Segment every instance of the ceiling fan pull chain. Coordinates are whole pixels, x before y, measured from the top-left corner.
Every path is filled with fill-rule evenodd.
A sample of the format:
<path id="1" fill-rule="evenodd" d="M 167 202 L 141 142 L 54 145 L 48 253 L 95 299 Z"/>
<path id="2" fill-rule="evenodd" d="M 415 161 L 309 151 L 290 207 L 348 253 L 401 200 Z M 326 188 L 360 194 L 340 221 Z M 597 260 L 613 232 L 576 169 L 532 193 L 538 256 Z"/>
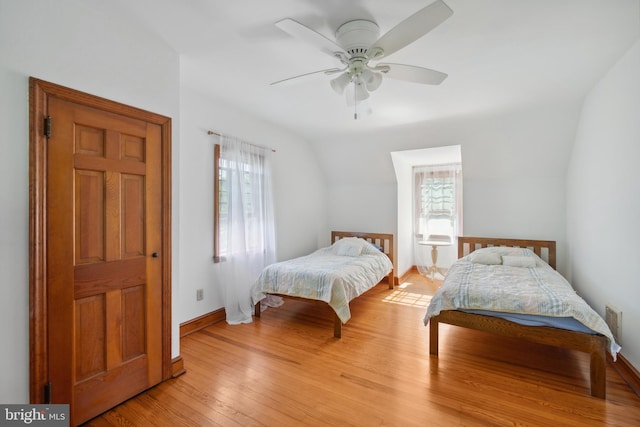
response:
<path id="1" fill-rule="evenodd" d="M 354 120 L 357 120 L 357 107 L 358 103 L 356 97 L 356 92 L 357 86 L 356 88 L 356 83 L 354 83 Z"/>

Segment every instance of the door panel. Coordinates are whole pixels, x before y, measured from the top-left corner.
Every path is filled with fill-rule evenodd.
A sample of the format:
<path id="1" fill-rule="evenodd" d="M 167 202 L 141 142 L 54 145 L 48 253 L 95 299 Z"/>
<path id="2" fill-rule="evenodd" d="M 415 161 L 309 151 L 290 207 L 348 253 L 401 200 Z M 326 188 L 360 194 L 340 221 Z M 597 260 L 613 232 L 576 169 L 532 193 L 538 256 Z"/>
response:
<path id="1" fill-rule="evenodd" d="M 144 254 L 145 231 L 144 217 L 145 209 L 145 201 L 144 197 L 145 191 L 144 184 L 144 178 L 139 175 L 122 174 L 121 179 L 122 196 L 121 199 L 121 223 L 123 228 L 122 233 L 123 237 L 121 249 L 121 258 L 130 258 L 142 255 Z"/>
<path id="2" fill-rule="evenodd" d="M 96 263 L 106 261 L 105 246 L 105 223 L 104 207 L 105 201 L 105 172 L 75 169 L 75 219 L 75 265 Z"/>
<path id="3" fill-rule="evenodd" d="M 106 361 L 105 354 L 103 350 L 105 343 L 106 320 L 105 313 L 105 294 L 76 299 L 75 312 L 75 322 L 76 326 L 75 343 L 75 355 L 77 362 L 75 368 L 76 381 L 82 381 L 102 372 L 106 370 Z"/>
<path id="4" fill-rule="evenodd" d="M 47 242 L 48 264 L 56 267 L 48 270 L 49 296 L 49 369 L 52 387 L 52 403 L 71 403 L 72 423 L 82 423 L 162 380 L 162 257 L 151 256 L 162 251 L 162 210 L 161 129 L 158 125 L 55 98 L 47 106 L 54 125 L 48 145 L 47 168 Z"/>

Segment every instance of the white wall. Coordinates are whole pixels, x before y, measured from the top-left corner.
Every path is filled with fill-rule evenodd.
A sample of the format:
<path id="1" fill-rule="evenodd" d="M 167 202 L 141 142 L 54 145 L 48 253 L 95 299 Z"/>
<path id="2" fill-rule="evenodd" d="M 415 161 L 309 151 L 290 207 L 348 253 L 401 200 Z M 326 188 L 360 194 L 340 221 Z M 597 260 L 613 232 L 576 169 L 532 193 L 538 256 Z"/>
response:
<path id="1" fill-rule="evenodd" d="M 396 213 L 396 186 L 392 183 L 379 183 L 375 185 L 353 185 L 349 184 L 334 186 L 329 189 L 329 227 L 326 233 L 327 237 L 326 244 L 330 239 L 330 230 L 341 231 L 355 231 L 379 233 L 395 233 Z"/>
<path id="2" fill-rule="evenodd" d="M 29 395 L 29 235 L 28 231 L 29 199 L 28 77 L 32 76 L 168 116 L 173 118 L 173 143 L 178 146 L 179 72 L 178 57 L 171 49 L 120 16 L 113 16 L 89 6 L 82 0 L 41 1 L 27 0 L 18 1 L 0 0 L 0 130 L 0 241 L 0 338 L 0 403 L 26 403 Z M 178 175 L 177 152 L 174 156 L 174 176 Z M 177 232 L 178 214 L 174 212 L 174 232 Z M 179 341 L 174 339 L 174 356 Z M 179 324 L 174 318 L 174 332 Z"/>
<path id="3" fill-rule="evenodd" d="M 413 236 L 413 215 L 412 208 L 406 209 L 400 209 L 399 207 L 413 207 L 412 170 L 412 162 L 399 152 L 392 152 L 391 155 L 396 176 L 397 188 L 397 227 L 395 235 L 396 249 L 396 266 L 397 270 L 394 274 L 401 278 L 415 264 L 414 259 L 413 238 L 406 238 L 398 239 L 398 236 Z"/>
<path id="4" fill-rule="evenodd" d="M 574 137 L 582 100 L 558 100 L 546 105 L 533 105 L 517 110 L 488 112 L 482 115 L 465 116 L 376 132 L 362 137 L 339 136 L 323 143 L 329 153 L 337 151 L 341 147 L 339 158 L 317 151 L 329 180 L 330 225 L 335 228 L 368 227 L 365 231 L 398 232 L 395 220 L 407 217 L 405 212 L 395 212 L 399 193 L 390 152 L 459 144 L 462 148 L 464 229 L 466 235 L 558 240 L 558 269 L 563 274 L 565 267 L 565 170 Z M 398 256 L 398 275 L 404 274 L 413 261 L 411 250 Z M 404 247 L 403 239 L 411 239 L 411 234 L 397 236 L 398 248 Z M 341 181 L 351 182 L 349 186 L 342 185 Z"/>
<path id="5" fill-rule="evenodd" d="M 275 149 L 272 158 L 278 261 L 308 254 L 318 248 L 325 235 L 327 213 L 325 183 L 316 160 L 307 143 L 298 137 L 284 132 L 271 125 L 254 119 L 226 104 L 203 95 L 200 90 L 191 88 L 184 84 L 181 90 L 181 164 L 180 215 L 182 219 L 180 241 L 180 323 L 223 307 L 220 283 L 216 282 L 216 266 L 213 262 L 213 147 L 220 139 L 216 136 L 207 135 L 208 129 L 235 136 L 252 143 Z M 199 287 L 204 290 L 204 299 L 196 302 L 196 291 Z"/>
<path id="6" fill-rule="evenodd" d="M 605 304 L 612 304 L 623 312 L 622 321 L 621 352 L 630 363 L 640 370 L 640 336 L 636 326 L 640 324 L 640 261 L 638 245 L 640 238 L 640 133 L 640 41 L 637 41 L 631 48 L 608 72 L 591 91 L 585 100 L 567 174 L 567 229 L 571 280 L 574 286 L 599 314 L 604 315 Z"/>

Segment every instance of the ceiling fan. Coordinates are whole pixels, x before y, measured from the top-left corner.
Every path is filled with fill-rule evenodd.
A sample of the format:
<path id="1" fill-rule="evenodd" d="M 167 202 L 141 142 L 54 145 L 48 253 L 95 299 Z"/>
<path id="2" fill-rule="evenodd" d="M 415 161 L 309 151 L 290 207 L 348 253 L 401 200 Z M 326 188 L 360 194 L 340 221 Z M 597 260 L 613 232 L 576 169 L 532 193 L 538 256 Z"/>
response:
<path id="1" fill-rule="evenodd" d="M 391 78 L 422 84 L 438 85 L 447 77 L 445 73 L 413 65 L 377 62 L 417 40 L 439 25 L 454 13 L 442 0 L 437 0 L 407 18 L 381 37 L 378 25 L 370 20 L 352 20 L 341 25 L 335 32 L 335 42 L 312 29 L 290 18 L 286 18 L 276 22 L 276 26 L 290 35 L 298 38 L 340 61 L 343 67 L 325 69 L 291 77 L 270 84 L 274 85 L 315 74 L 339 75 L 331 80 L 330 85 L 337 94 L 346 94 L 347 105 L 354 106 L 369 98 L 371 92 L 379 88 L 384 76 Z M 346 89 L 352 83 L 354 88 Z M 353 118 L 357 118 L 357 110 Z"/>

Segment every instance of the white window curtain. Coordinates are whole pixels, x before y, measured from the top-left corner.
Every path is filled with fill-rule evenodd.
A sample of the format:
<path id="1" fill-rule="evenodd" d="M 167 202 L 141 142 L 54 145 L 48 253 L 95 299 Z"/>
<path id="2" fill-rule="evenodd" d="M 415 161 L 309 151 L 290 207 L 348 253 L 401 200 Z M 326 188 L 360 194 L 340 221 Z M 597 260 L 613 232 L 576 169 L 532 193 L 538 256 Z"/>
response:
<path id="1" fill-rule="evenodd" d="M 437 247 L 437 267 L 447 268 L 455 259 L 457 252 L 457 237 L 462 234 L 462 168 L 460 162 L 451 164 L 417 166 L 413 168 L 414 182 L 414 250 L 417 260 L 416 264 L 420 273 L 427 275 L 434 272 L 429 270 L 433 263 L 432 256 L 433 246 L 427 243 L 431 241 L 450 242 L 450 245 L 441 245 Z"/>
<path id="2" fill-rule="evenodd" d="M 250 291 L 255 280 L 266 265 L 275 262 L 275 232 L 271 183 L 271 151 L 245 142 L 233 137 L 221 136 L 221 169 L 225 170 L 226 212 L 220 217 L 221 252 L 223 259 L 218 265 L 219 283 L 223 291 L 226 320 L 230 324 L 252 323 L 253 306 Z"/>

